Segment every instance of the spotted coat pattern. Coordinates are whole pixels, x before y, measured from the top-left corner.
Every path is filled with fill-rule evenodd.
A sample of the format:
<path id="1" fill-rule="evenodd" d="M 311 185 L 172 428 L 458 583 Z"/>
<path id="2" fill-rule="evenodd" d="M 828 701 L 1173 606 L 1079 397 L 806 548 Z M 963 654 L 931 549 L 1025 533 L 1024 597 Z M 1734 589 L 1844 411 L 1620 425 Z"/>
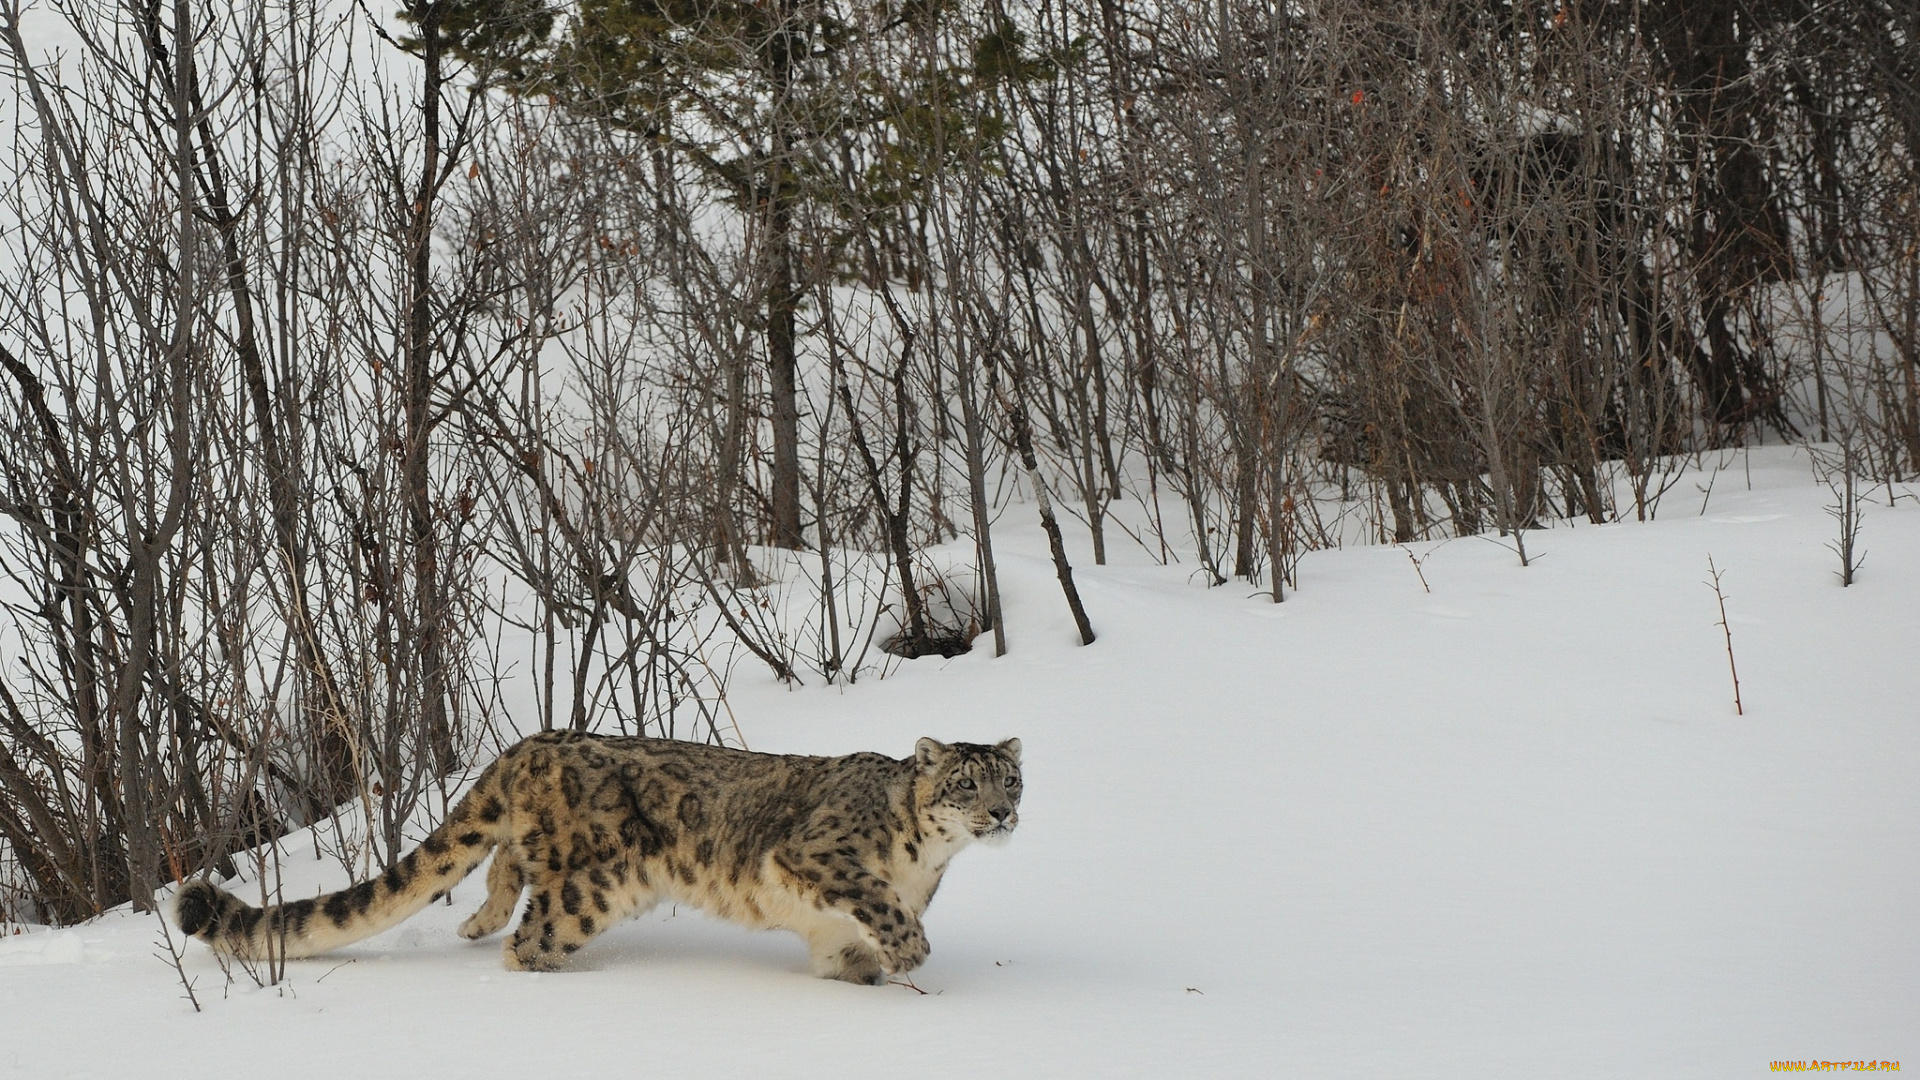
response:
<path id="1" fill-rule="evenodd" d="M 921 917 L 954 854 L 973 841 L 1004 843 L 1018 822 L 1021 744 L 1014 738 L 992 746 L 921 739 L 913 756 L 898 761 L 872 752 L 836 757 L 762 754 L 677 741 L 553 731 L 532 737 L 503 752 L 421 845 L 380 876 L 332 894 L 259 909 L 202 880 L 184 886 L 173 905 L 180 928 L 223 952 L 245 958 L 313 956 L 386 930 L 438 899 L 492 855 L 485 902 L 458 930 L 472 940 L 504 929 L 524 893 L 530 893 L 520 923 L 504 942 L 505 962 L 513 970 L 552 970 L 608 926 L 666 901 L 694 906 L 749 927 L 793 929 L 807 939 L 816 975 L 870 984 L 919 967 L 929 953 Z"/>

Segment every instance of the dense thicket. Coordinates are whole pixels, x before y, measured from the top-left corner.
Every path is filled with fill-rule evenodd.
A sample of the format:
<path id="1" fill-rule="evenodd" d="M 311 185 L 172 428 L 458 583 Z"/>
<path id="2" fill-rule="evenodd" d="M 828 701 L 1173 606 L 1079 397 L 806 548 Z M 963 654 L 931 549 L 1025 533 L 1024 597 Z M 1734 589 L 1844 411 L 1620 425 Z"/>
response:
<path id="1" fill-rule="evenodd" d="M 1648 517 L 1684 455 L 1767 437 L 1839 442 L 1850 472 L 1905 476 L 1920 464 L 1920 8 L 1894 0 L 1195 3 L 774 0 L 465 0 L 413 4 L 390 26 L 285 0 L 68 4 L 75 43 L 57 66 L 24 35 L 19 0 L 0 0 L 0 64 L 16 107 L 0 196 L 6 267 L 0 290 L 0 917 L 74 921 L 345 807 L 369 826 L 348 860 L 391 860 L 408 817 L 444 798 L 441 779 L 513 725 L 599 727 L 721 739 L 735 658 L 790 681 L 856 680 L 883 657 L 959 651 L 988 631 L 1003 652 L 990 524 L 1017 502 L 1040 512 L 1084 640 L 1097 628 L 1073 589 L 1067 538 L 1131 545 L 1284 596 L 1301 552 L 1361 536 L 1397 541 L 1494 529 L 1515 539 L 1548 516 Z M 535 686 L 508 716 L 501 674 Z"/>

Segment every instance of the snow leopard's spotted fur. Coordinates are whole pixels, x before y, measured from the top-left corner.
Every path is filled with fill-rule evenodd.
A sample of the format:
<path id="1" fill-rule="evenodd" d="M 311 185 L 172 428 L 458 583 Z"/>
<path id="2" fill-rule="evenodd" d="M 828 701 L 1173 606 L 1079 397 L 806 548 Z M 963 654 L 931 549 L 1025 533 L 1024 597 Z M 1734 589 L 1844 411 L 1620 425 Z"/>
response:
<path id="1" fill-rule="evenodd" d="M 243 958 L 311 956 L 371 936 L 402 921 L 443 895 L 494 851 L 485 903 L 458 930 L 471 939 L 503 929 L 524 889 L 532 890 L 525 914 L 505 944 L 505 963 L 511 969 L 551 970 L 613 922 L 638 915 L 663 900 L 689 904 L 750 927 L 792 929 L 807 939 L 816 975 L 870 984 L 919 967 L 929 952 L 920 920 L 953 854 L 972 841 L 1003 842 L 1017 825 L 1021 786 L 1018 739 L 987 745 L 920 740 L 913 757 L 898 761 L 872 752 L 836 757 L 761 754 L 678 741 L 554 732 L 528 738 L 501 755 L 422 844 L 378 878 L 317 898 L 257 909 L 203 880 L 183 886 L 173 908 L 180 927 L 220 951 Z"/>

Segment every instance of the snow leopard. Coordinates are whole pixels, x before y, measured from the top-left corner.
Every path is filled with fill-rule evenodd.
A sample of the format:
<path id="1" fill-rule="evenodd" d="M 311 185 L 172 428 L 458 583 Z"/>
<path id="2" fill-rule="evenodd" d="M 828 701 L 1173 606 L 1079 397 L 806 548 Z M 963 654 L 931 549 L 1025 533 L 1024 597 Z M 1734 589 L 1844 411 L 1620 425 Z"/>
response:
<path id="1" fill-rule="evenodd" d="M 565 731 L 535 734 L 502 752 L 420 845 L 377 877 L 327 895 L 257 909 L 203 878 L 182 886 L 172 908 L 179 927 L 219 952 L 242 959 L 310 957 L 366 938 L 399 923 L 445 895 L 492 854 L 485 901 L 457 932 L 476 941 L 505 928 L 524 893 L 530 894 L 518 925 L 504 942 L 504 964 L 511 970 L 555 971 L 586 943 L 617 921 L 638 916 L 663 901 L 689 905 L 753 929 L 792 929 L 807 941 L 814 975 L 861 984 L 878 984 L 922 966 L 930 951 L 921 920 L 954 854 L 973 843 L 1003 845 L 1018 825 L 1022 785 L 1020 740 L 988 745 L 921 738 L 911 757 L 777 755 L 674 740 Z"/>

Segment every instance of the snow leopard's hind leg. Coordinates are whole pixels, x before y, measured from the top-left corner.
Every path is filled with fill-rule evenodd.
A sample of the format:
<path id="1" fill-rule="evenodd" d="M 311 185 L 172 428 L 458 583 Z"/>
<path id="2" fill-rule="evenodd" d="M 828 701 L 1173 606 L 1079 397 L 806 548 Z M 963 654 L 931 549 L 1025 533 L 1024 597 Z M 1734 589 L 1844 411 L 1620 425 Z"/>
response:
<path id="1" fill-rule="evenodd" d="M 487 895 L 481 907 L 460 925 L 457 932 L 464 938 L 475 940 L 488 936 L 504 928 L 511 917 L 525 885 L 517 856 L 510 844 L 502 844 L 495 851 L 486 877 Z"/>
<path id="2" fill-rule="evenodd" d="M 637 915 L 654 906 L 658 897 L 649 887 L 629 882 L 625 873 L 618 871 L 611 877 L 604 871 L 557 873 L 536 870 L 525 914 L 504 945 L 505 965 L 512 970 L 551 971 L 561 968 L 574 952 L 615 922 Z"/>

